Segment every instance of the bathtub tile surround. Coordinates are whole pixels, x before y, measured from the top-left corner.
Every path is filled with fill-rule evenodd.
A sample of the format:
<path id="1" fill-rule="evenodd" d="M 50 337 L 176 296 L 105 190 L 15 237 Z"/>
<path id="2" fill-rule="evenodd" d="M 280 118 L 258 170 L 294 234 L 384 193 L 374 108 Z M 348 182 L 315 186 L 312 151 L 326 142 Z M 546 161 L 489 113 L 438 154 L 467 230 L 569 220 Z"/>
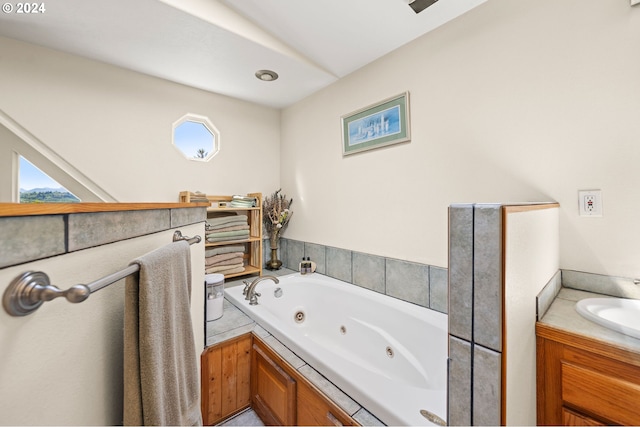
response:
<path id="1" fill-rule="evenodd" d="M 434 310 L 444 313 L 447 313 L 448 309 L 448 269 L 440 267 L 429 266 L 429 288 L 430 292 L 429 301 L 429 307 Z"/>
<path id="2" fill-rule="evenodd" d="M 386 292 L 385 279 L 385 259 L 379 256 L 371 255 L 359 252 L 353 252 L 352 255 L 353 284 L 359 286 L 384 294 Z"/>
<path id="3" fill-rule="evenodd" d="M 3 233 L 3 244 L 0 248 L 0 268 L 7 267 L 102 245 L 171 229 L 204 221 L 206 214 L 206 208 L 173 208 L 134 210 L 126 210 L 119 211 L 59 214 L 53 215 L 40 215 L 0 218 L 0 233 Z"/>
<path id="4" fill-rule="evenodd" d="M 324 245 L 310 243 L 304 242 L 304 255 L 314 262 L 316 263 L 316 272 L 322 274 L 326 274 L 326 250 Z"/>
<path id="5" fill-rule="evenodd" d="M 346 282 L 447 314 L 448 307 L 448 280 L 446 268 L 385 257 L 312 243 L 281 238 L 281 246 L 283 266 L 291 270 L 297 271 L 301 259 L 308 256 L 317 266 L 317 272 Z"/>
<path id="6" fill-rule="evenodd" d="M 429 266 L 412 262 L 392 259 L 388 259 L 386 263 L 386 294 L 406 301 L 410 301 L 425 307 L 429 307 Z"/>
<path id="7" fill-rule="evenodd" d="M 299 265 L 302 259 L 302 255 L 300 255 L 294 263 L 293 258 L 294 254 L 304 253 L 304 246 L 303 242 L 296 241 L 290 240 L 283 246 L 284 251 L 284 257 L 279 259 L 283 262 L 283 267 L 288 267 L 293 270 L 298 271 L 299 269 Z M 291 262 L 287 264 L 284 263 L 284 259 L 289 259 L 291 259 Z M 284 238 L 280 238 L 280 242 L 282 242 Z"/>
<path id="8" fill-rule="evenodd" d="M 232 304 L 225 299 L 223 302 L 223 316 L 214 321 L 206 321 L 205 330 L 206 346 L 210 346 L 244 334 L 253 330 L 254 326 L 254 322 Z"/>
<path id="9" fill-rule="evenodd" d="M 313 384 L 321 390 L 334 402 L 350 414 L 355 414 L 360 409 L 360 405 L 357 403 L 322 375 L 310 366 L 305 364 L 297 370 L 303 374 Z"/>
<path id="10" fill-rule="evenodd" d="M 363 408 L 358 411 L 352 416 L 360 425 L 365 426 L 384 426 L 385 424 L 383 423 L 365 409 Z"/>
<path id="11" fill-rule="evenodd" d="M 298 370 L 305 366 L 306 364 L 304 361 L 283 344 L 279 341 L 278 341 L 274 336 L 270 335 L 264 339 L 265 343 L 277 353 L 288 363 L 295 369 Z"/>
<path id="12" fill-rule="evenodd" d="M 241 311 L 226 299 L 223 302 L 223 316 L 213 321 L 205 321 L 206 346 L 210 346 L 244 334 L 252 331 L 261 338 L 265 338 L 270 335 L 267 331 L 260 327 Z M 243 277 L 237 277 L 225 282 L 225 289 L 237 286 L 243 286 Z M 295 271 L 284 268 L 278 270 L 266 272 L 267 275 L 280 276 L 295 273 Z"/>
<path id="13" fill-rule="evenodd" d="M 327 275 L 352 284 L 352 252 L 349 250 L 332 247 L 326 247 L 326 269 Z"/>

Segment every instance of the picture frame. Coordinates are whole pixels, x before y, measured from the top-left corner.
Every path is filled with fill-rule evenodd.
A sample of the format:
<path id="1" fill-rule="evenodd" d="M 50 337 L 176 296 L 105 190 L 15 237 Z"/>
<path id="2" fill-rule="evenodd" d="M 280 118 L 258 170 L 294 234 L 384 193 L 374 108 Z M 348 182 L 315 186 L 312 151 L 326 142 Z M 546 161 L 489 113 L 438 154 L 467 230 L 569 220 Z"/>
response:
<path id="1" fill-rule="evenodd" d="M 410 141 L 409 91 L 407 91 L 350 113 L 341 117 L 343 157 L 349 155 L 386 146 Z"/>

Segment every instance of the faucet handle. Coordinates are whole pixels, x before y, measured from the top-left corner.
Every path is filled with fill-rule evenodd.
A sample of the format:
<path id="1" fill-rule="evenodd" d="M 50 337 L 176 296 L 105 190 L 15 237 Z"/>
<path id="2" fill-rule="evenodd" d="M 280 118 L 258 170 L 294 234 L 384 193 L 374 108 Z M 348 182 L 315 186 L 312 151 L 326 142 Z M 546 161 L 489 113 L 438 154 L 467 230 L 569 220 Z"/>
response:
<path id="1" fill-rule="evenodd" d="M 249 287 L 251 285 L 251 281 L 250 281 L 246 279 L 241 282 L 244 284 L 243 295 L 246 295 Z"/>
<path id="2" fill-rule="evenodd" d="M 254 292 L 250 299 L 249 305 L 258 305 L 258 297 L 262 295 L 259 293 Z"/>

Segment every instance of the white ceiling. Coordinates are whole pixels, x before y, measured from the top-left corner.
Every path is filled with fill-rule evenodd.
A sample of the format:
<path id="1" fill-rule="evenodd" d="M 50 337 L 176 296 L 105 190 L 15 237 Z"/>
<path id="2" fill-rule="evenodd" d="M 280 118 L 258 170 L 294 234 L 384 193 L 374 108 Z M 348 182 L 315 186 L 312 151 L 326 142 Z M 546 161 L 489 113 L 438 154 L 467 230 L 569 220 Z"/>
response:
<path id="1" fill-rule="evenodd" d="M 292 104 L 482 3 L 487 0 L 441 0 L 417 15 L 407 4 L 409 0 L 67 0 L 44 1 L 46 10 L 39 14 L 0 13 L 0 35 L 71 53 L 209 91 L 277 108 L 281 108 Z M 273 82 L 261 82 L 253 74 L 260 69 L 272 69 L 281 77 Z"/>

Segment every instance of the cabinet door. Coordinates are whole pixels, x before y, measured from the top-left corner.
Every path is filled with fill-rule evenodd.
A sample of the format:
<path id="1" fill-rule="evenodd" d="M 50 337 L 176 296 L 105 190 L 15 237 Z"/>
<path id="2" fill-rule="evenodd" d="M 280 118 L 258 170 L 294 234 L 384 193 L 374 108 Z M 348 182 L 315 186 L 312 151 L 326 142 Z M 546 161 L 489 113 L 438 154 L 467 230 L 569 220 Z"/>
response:
<path id="1" fill-rule="evenodd" d="M 296 417 L 296 381 L 268 355 L 266 350 L 256 341 L 253 346 L 252 357 L 251 386 L 251 399 L 252 407 L 266 425 L 275 425 L 286 426 L 295 425 Z"/>
<path id="2" fill-rule="evenodd" d="M 297 401 L 297 425 L 302 426 L 326 426 L 357 425 L 351 417 L 344 411 L 328 400 L 311 386 L 301 381 L 298 384 Z"/>
<path id="3" fill-rule="evenodd" d="M 225 418 L 250 406 L 250 389 L 251 335 L 248 334 L 206 349 L 201 356 L 202 382 L 201 401 L 203 421 L 204 425 L 214 425 Z"/>

